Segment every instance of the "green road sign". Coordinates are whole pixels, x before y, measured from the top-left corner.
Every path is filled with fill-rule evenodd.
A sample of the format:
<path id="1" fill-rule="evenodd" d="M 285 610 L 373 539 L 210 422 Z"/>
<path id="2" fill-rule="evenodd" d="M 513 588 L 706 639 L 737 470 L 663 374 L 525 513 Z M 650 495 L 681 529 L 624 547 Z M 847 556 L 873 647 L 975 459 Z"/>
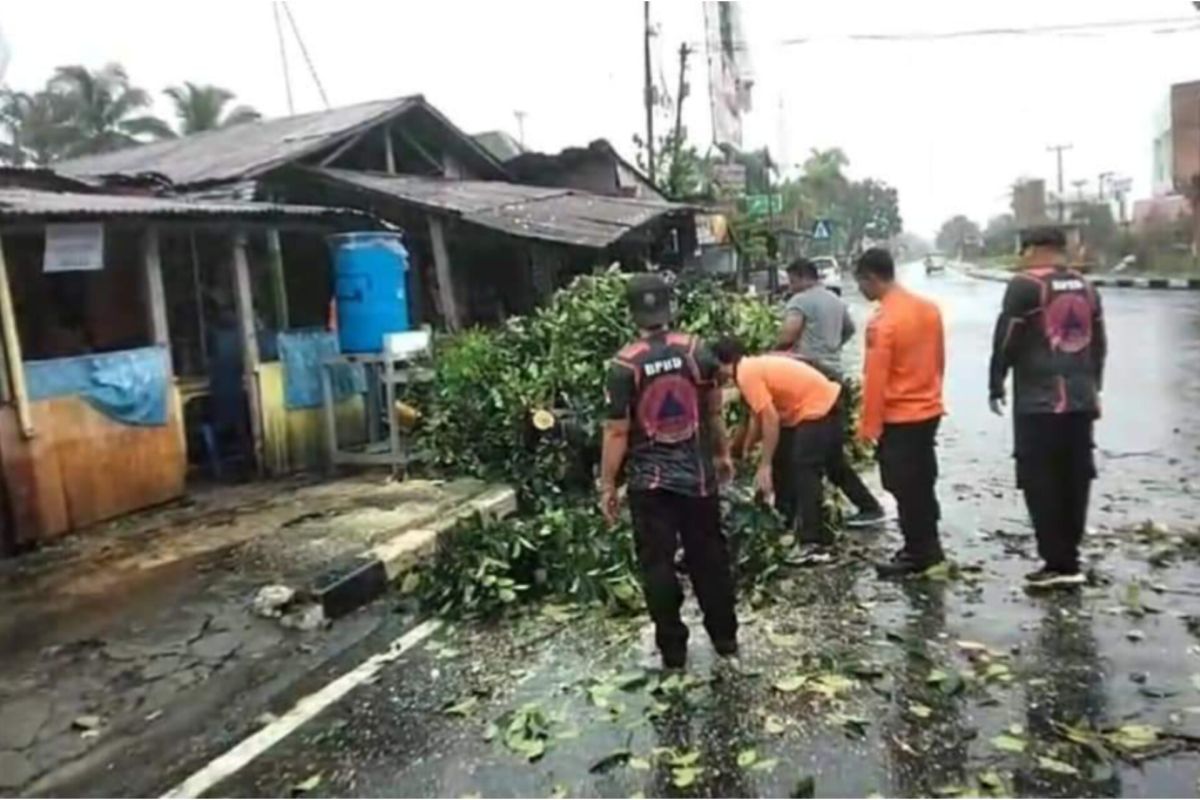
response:
<path id="1" fill-rule="evenodd" d="M 783 199 L 781 194 L 753 194 L 745 196 L 745 208 L 747 213 L 753 216 L 764 216 L 772 213 L 779 214 L 783 212 Z"/>

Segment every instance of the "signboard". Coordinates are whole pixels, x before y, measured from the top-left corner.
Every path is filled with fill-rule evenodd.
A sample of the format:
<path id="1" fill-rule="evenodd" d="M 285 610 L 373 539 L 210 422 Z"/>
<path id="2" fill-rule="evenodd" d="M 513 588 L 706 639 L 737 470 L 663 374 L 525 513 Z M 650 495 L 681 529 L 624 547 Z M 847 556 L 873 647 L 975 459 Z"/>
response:
<path id="1" fill-rule="evenodd" d="M 747 195 L 745 199 L 745 205 L 747 213 L 753 216 L 761 216 L 773 213 L 778 214 L 782 213 L 783 208 L 782 195 L 778 194 L 767 195 L 763 194 L 755 194 L 753 195 Z"/>
<path id="2" fill-rule="evenodd" d="M 103 223 L 74 223 L 70 224 L 50 224 L 46 226 L 43 271 L 49 273 L 76 271 L 94 271 L 103 269 L 104 236 Z"/>
<path id="3" fill-rule="evenodd" d="M 746 166 L 739 163 L 718 163 L 711 166 L 712 181 L 724 190 L 739 193 L 744 193 L 746 186 Z"/>
<path id="4" fill-rule="evenodd" d="M 821 241 L 829 240 L 832 236 L 832 221 L 825 219 L 820 219 L 815 222 L 812 230 L 811 239 Z"/>
<path id="5" fill-rule="evenodd" d="M 721 214 L 695 214 L 695 220 L 698 245 L 705 246 L 724 244 L 728 241 L 728 225 L 726 217 Z"/>

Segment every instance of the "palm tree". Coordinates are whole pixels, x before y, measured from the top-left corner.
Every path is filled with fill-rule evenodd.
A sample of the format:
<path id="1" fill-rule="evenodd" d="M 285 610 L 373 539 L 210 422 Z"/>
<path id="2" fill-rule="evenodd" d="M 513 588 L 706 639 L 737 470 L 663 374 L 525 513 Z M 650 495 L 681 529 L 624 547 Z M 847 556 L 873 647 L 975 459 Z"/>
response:
<path id="1" fill-rule="evenodd" d="M 29 93 L 8 89 L 0 90 L 0 126 L 7 130 L 9 142 L 0 144 L 0 159 L 15 166 L 23 166 L 30 162 L 43 166 L 61 155 L 68 143 L 64 126 L 69 118 L 71 109 L 62 96 L 46 91 Z"/>
<path id="2" fill-rule="evenodd" d="M 111 62 L 95 72 L 78 65 L 58 67 L 48 86 L 48 91 L 60 96 L 70 109 L 69 117 L 63 125 L 63 132 L 68 142 L 63 155 L 72 156 L 106 152 L 141 143 L 148 139 L 164 138 L 174 135 L 167 124 L 151 114 L 136 114 L 151 105 L 150 95 L 144 90 L 130 85 L 128 75 L 121 65 Z"/>
<path id="3" fill-rule="evenodd" d="M 821 150 L 813 148 L 803 165 L 803 175 L 801 179 L 806 189 L 816 206 L 816 212 L 827 213 L 843 199 L 848 188 L 848 181 L 842 171 L 850 162 L 840 147 Z"/>
<path id="4" fill-rule="evenodd" d="M 178 123 L 179 134 L 184 136 L 204 131 L 261 119 L 261 113 L 248 105 L 237 105 L 225 114 L 225 108 L 235 97 L 234 93 L 222 87 L 185 82 L 182 86 L 169 87 L 163 91 L 173 102 Z"/>

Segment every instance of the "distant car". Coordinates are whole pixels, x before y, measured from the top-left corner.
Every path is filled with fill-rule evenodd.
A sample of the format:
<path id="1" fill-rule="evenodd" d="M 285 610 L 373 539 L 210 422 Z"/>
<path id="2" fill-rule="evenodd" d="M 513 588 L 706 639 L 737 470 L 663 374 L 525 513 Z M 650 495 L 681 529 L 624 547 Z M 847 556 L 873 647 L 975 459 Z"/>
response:
<path id="1" fill-rule="evenodd" d="M 930 254 L 925 257 L 924 263 L 925 271 L 927 275 L 939 274 L 944 272 L 946 268 L 946 261 L 943 256 L 936 254 Z"/>
<path id="2" fill-rule="evenodd" d="M 825 285 L 826 288 L 838 294 L 841 294 L 841 266 L 835 257 L 831 256 L 821 256 L 813 259 L 819 273 L 821 282 Z"/>

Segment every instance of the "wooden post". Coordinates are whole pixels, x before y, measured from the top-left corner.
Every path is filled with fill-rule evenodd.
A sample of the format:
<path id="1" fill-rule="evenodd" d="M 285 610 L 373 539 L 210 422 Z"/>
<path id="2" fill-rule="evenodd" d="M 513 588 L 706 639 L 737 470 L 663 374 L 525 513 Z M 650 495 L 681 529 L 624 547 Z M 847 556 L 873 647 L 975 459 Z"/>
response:
<path id="1" fill-rule="evenodd" d="M 234 272 L 235 296 L 243 353 L 244 381 L 248 401 L 254 460 L 257 471 L 261 474 L 264 466 L 263 457 L 263 425 L 261 396 L 257 373 L 260 360 L 257 337 L 257 332 L 248 259 L 246 247 L 247 241 L 244 231 L 237 231 L 232 239 L 232 261 Z"/>
<path id="2" fill-rule="evenodd" d="M 26 438 L 33 438 L 34 431 L 23 366 L 23 359 L 3 247 L 3 240 L 0 236 L 0 334 L 3 338 L 3 349 L 7 370 L 8 381 L 22 434 Z"/>
<path id="3" fill-rule="evenodd" d="M 384 126 L 381 131 L 383 138 L 385 158 L 385 164 L 386 172 L 392 174 L 396 174 L 396 166 L 392 136 L 390 126 Z"/>
<path id="4" fill-rule="evenodd" d="M 268 259 L 276 324 L 279 331 L 289 330 L 290 326 L 286 286 L 280 233 L 277 228 L 268 228 L 266 235 L 267 241 Z"/>
<path id="5" fill-rule="evenodd" d="M 161 261 L 160 244 L 160 236 L 157 227 L 151 225 L 146 228 L 142 240 L 143 274 L 146 290 L 145 295 L 147 300 L 152 343 L 165 350 L 169 375 L 173 375 L 173 371 L 167 311 Z"/>
<path id="6" fill-rule="evenodd" d="M 436 274 L 443 313 L 448 330 L 452 332 L 458 331 L 461 326 L 461 319 L 455 295 L 451 264 L 445 240 L 443 219 L 431 214 L 428 218 Z"/>

